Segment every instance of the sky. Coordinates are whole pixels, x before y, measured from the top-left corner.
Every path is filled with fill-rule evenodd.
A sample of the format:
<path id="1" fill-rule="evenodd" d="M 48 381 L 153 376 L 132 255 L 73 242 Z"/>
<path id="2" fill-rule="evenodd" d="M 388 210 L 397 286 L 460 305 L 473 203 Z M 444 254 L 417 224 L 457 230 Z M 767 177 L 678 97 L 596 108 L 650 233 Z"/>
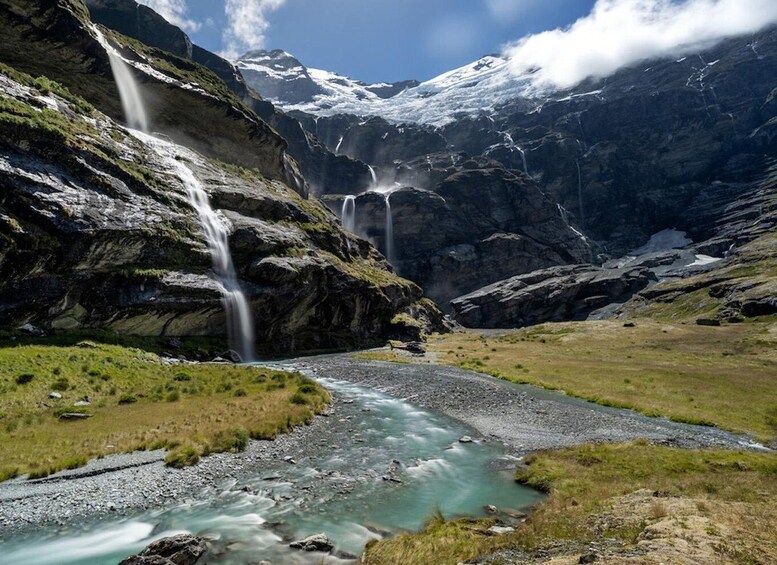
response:
<path id="1" fill-rule="evenodd" d="M 468 63 L 488 53 L 500 52 L 503 46 L 528 34 L 568 25 L 589 12 L 595 0 L 254 0 L 253 5 L 262 8 L 260 17 L 244 12 L 237 19 L 237 34 L 230 33 L 230 22 L 225 14 L 225 6 L 240 14 L 241 0 L 141 0 L 172 20 L 174 14 L 195 43 L 207 49 L 234 57 L 252 48 L 283 49 L 293 54 L 306 66 L 328 70 L 370 83 L 411 79 L 424 80 Z"/>
<path id="2" fill-rule="evenodd" d="M 751 34 L 777 22 L 777 0 L 137 0 L 152 7 L 186 31 L 197 44 L 233 60 L 250 49 L 283 49 L 295 55 L 305 66 L 328 70 L 370 83 L 415 79 L 423 81 L 471 62 L 488 53 L 506 54 L 516 75 L 529 75 L 538 85 L 566 89 L 589 77 L 605 77 L 622 67 L 651 58 L 693 53 L 729 36 Z"/>

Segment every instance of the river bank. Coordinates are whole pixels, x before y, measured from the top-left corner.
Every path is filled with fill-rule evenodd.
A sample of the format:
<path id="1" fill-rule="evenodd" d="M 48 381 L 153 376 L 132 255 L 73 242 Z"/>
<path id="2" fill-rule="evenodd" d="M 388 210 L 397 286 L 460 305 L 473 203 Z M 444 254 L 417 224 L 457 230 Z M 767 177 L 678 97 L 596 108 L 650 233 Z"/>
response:
<path id="1" fill-rule="evenodd" d="M 90 463 L 87 467 L 35 481 L 13 480 L 0 484 L 0 541 L 7 549 L 18 549 L 45 527 L 48 541 L 76 536 L 83 547 L 91 529 L 105 523 L 144 525 L 123 541 L 118 551 L 129 551 L 165 532 L 204 527 L 218 529 L 215 521 L 180 517 L 208 505 L 208 517 L 223 510 L 211 507 L 227 498 L 241 520 L 254 515 L 252 535 L 263 534 L 258 546 L 277 548 L 299 531 L 323 529 L 327 522 L 351 552 L 398 527 L 420 528 L 438 493 L 429 492 L 429 506 L 405 517 L 398 509 L 391 525 L 374 524 L 370 514 L 381 514 L 381 505 L 407 491 L 402 483 L 426 474 L 460 472 L 455 480 L 465 484 L 475 474 L 494 475 L 484 469 L 456 470 L 474 456 L 455 459 L 457 452 L 464 449 L 484 450 L 482 464 L 507 469 L 508 478 L 519 457 L 528 452 L 590 442 L 619 442 L 643 437 L 657 443 L 688 448 L 715 447 L 737 449 L 754 448 L 747 438 L 708 428 L 649 418 L 627 411 L 607 408 L 532 387 L 516 385 L 461 369 L 359 360 L 343 355 L 288 360 L 272 367 L 297 370 L 318 378 L 335 393 L 332 413 L 271 442 L 251 441 L 244 453 L 212 455 L 194 467 L 176 471 L 163 466 L 164 452 L 143 452 L 112 457 Z M 502 487 L 494 485 L 456 507 L 459 512 L 477 514 Z M 264 525 L 266 513 L 284 507 L 300 515 L 289 524 Z M 333 505 L 339 510 L 348 507 L 346 524 L 325 521 L 321 512 Z M 395 460 L 391 450 L 417 439 L 419 448 Z M 475 441 L 472 447 L 456 442 L 461 435 L 470 435 Z M 538 499 L 527 490 L 522 505 Z M 407 426 L 400 429 L 379 428 L 396 423 Z M 374 420 L 370 428 L 362 428 L 361 420 Z M 437 412 L 455 420 L 436 420 Z M 234 532 L 221 532 L 219 536 L 227 538 Z"/>

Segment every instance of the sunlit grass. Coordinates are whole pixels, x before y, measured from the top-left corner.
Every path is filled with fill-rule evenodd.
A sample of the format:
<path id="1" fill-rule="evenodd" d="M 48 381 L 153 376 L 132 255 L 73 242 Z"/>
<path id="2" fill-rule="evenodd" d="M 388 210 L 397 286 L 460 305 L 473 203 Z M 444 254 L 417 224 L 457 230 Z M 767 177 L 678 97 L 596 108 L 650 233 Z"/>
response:
<path id="1" fill-rule="evenodd" d="M 244 437 L 271 439 L 295 426 L 308 423 L 329 399 L 327 392 L 302 375 L 251 367 L 206 364 L 168 365 L 154 354 L 137 349 L 88 342 L 78 346 L 30 345 L 0 348 L 0 480 L 24 473 L 39 478 L 61 469 L 78 467 L 90 459 L 112 453 L 129 452 L 140 449 L 167 448 L 172 450 L 168 463 L 177 465 L 186 460 L 193 462 L 192 451 L 199 457 L 217 451 L 236 451 L 245 447 Z M 83 412 L 92 416 L 85 420 L 63 421 L 58 416 L 64 412 Z M 52 391 L 62 395 L 62 399 L 48 398 Z M 87 398 L 89 405 L 74 406 Z"/>

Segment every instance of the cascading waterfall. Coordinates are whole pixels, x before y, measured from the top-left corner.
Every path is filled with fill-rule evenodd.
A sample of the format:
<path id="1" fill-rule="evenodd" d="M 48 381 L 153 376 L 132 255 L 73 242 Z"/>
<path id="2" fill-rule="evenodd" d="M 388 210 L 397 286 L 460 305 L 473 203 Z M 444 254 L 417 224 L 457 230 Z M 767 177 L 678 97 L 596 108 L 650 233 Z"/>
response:
<path id="1" fill-rule="evenodd" d="M 118 52 L 106 39 L 100 30 L 94 25 L 93 30 L 98 41 L 107 53 L 113 76 L 119 91 L 123 112 L 129 126 L 134 129 L 144 132 L 148 132 L 148 118 L 138 86 L 134 79 L 130 67 L 123 60 Z"/>
<path id="2" fill-rule="evenodd" d="M 344 228 L 354 233 L 355 227 L 356 198 L 353 195 L 349 195 L 344 198 L 341 214 L 341 220 Z"/>
<path id="3" fill-rule="evenodd" d="M 213 268 L 221 295 L 227 322 L 228 335 L 231 347 L 246 361 L 253 359 L 254 328 L 252 316 L 248 302 L 240 286 L 232 260 L 228 242 L 228 228 L 210 205 L 207 193 L 190 168 L 181 161 L 175 145 L 146 134 L 148 130 L 148 120 L 142 98 L 130 68 L 97 28 L 93 27 L 95 35 L 108 54 L 113 75 L 117 85 L 126 119 L 129 125 L 139 131 L 133 133 L 156 152 L 183 183 L 191 205 L 195 209 L 212 258 Z"/>
<path id="4" fill-rule="evenodd" d="M 388 192 L 384 194 L 385 200 L 386 211 L 385 220 L 385 252 L 386 258 L 392 265 L 394 262 L 394 242 L 393 219 L 390 201 L 391 192 Z"/>
<path id="5" fill-rule="evenodd" d="M 369 170 L 371 177 L 372 183 L 372 187 L 374 188 L 378 186 L 378 181 L 376 173 L 374 168 L 370 165 L 368 165 Z"/>
<path id="6" fill-rule="evenodd" d="M 334 150 L 335 155 L 339 155 L 339 151 L 341 146 L 343 142 L 344 136 L 341 136 L 336 146 L 335 151 Z"/>

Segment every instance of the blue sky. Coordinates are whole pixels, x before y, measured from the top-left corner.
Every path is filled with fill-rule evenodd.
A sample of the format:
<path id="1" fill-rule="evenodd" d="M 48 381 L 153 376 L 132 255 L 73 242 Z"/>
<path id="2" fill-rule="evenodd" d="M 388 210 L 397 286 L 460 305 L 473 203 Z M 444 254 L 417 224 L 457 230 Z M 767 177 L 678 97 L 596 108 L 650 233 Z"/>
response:
<path id="1" fill-rule="evenodd" d="M 262 14 L 263 25 L 245 26 L 231 49 L 240 53 L 252 43 L 254 47 L 281 48 L 294 54 L 307 66 L 330 70 L 368 82 L 393 81 L 412 78 L 423 80 L 472 61 L 484 54 L 500 51 L 502 45 L 531 33 L 567 26 L 590 11 L 595 0 L 232 0 L 233 4 L 269 4 Z M 212 51 L 221 52 L 229 48 L 223 32 L 230 27 L 223 0 L 140 0 L 153 6 L 155 2 L 186 7 L 185 17 L 192 22 L 187 31 L 196 43 Z"/>

